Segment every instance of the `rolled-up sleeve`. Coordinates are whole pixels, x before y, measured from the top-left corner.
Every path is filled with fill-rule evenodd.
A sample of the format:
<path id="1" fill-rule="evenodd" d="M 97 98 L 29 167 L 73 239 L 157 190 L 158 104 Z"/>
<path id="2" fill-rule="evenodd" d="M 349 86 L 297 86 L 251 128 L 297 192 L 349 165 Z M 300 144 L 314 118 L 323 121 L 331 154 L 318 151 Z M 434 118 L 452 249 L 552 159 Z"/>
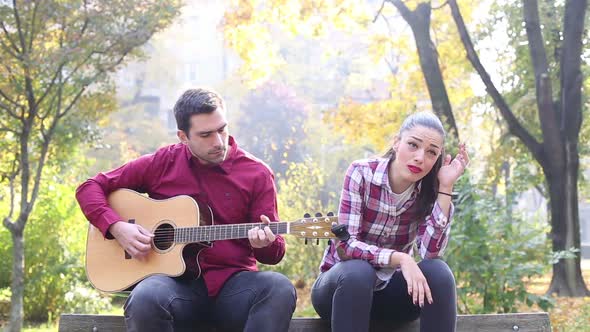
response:
<path id="1" fill-rule="evenodd" d="M 446 216 L 437 202 L 435 202 L 433 209 L 430 215 L 427 216 L 425 222 L 418 228 L 418 237 L 417 242 L 420 254 L 423 259 L 429 259 L 442 257 L 447 246 L 451 227 L 451 220 L 454 213 L 454 206 L 451 202 L 449 214 L 449 217 Z"/>
<path id="2" fill-rule="evenodd" d="M 364 179 L 361 167 L 353 163 L 347 171 L 342 190 L 339 211 L 339 222 L 348 226 L 348 230 L 350 237 L 349 241 L 339 243 L 339 247 L 343 250 L 347 258 L 367 260 L 371 265 L 377 267 L 389 267 L 391 256 L 396 250 L 384 248 L 358 240 L 358 236 L 361 230 L 363 207 L 363 198 L 365 193 L 364 186 Z"/>

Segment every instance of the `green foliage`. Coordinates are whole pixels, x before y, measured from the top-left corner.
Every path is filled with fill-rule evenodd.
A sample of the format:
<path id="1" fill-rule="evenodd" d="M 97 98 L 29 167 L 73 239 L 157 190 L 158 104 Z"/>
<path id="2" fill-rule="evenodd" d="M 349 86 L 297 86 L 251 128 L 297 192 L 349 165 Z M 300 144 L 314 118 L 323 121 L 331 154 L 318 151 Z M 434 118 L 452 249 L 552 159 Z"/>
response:
<path id="1" fill-rule="evenodd" d="M 535 217 L 523 218 L 507 213 L 508 209 L 502 202 L 487 191 L 462 181 L 458 188 L 460 195 L 456 208 L 452 231 L 452 238 L 445 256 L 457 279 L 459 310 L 464 313 L 504 313 L 517 311 L 518 305 L 524 303 L 530 306 L 536 304 L 546 310 L 551 304 L 550 298 L 529 293 L 526 288 L 526 283 L 530 278 L 537 277 L 547 272 L 551 250 L 546 235 L 548 231 L 546 223 Z"/>
<path id="2" fill-rule="evenodd" d="M 322 198 L 322 189 L 325 185 L 326 174 L 315 162 L 308 160 L 301 163 L 291 163 L 285 177 L 278 181 L 279 192 L 278 197 L 279 212 L 282 220 L 295 220 L 302 217 L 306 212 L 314 215 L 317 211 L 324 215 L 331 211 L 335 213 L 336 204 L 334 200 L 335 194 L 329 193 L 330 198 L 324 202 Z M 273 270 L 284 274 L 293 280 L 305 282 L 316 277 L 319 270 L 319 265 L 326 242 L 321 240 L 319 245 L 315 245 L 315 240 L 306 245 L 304 240 L 290 236 L 286 236 L 287 249 L 286 254 L 282 261 L 277 266 L 260 266 L 264 270 Z"/>
<path id="3" fill-rule="evenodd" d="M 29 321 L 43 322 L 56 319 L 62 311 L 91 313 L 110 308 L 109 300 L 101 297 L 86 281 L 84 269 L 84 258 L 87 224 L 74 199 L 75 168 L 70 164 L 62 166 L 71 171 L 56 173 L 56 168 L 46 168 L 48 180 L 42 188 L 37 205 L 29 220 L 29 225 L 25 230 L 25 300 L 24 304 L 25 318 Z M 0 247 L 0 259 L 4 262 L 12 262 L 12 250 L 11 241 L 3 241 Z M 11 264 L 2 264 L 0 278 L 0 287 L 9 287 Z M 10 238 L 9 233 L 6 229 L 1 229 L 0 238 Z"/>
<path id="4" fill-rule="evenodd" d="M 11 266 L 10 262 L 12 262 L 12 240 L 9 231 L 4 228 L 0 228 L 0 258 L 3 263 L 4 264 L 0 264 L 0 289 L 11 286 L 10 285 Z"/>
<path id="5" fill-rule="evenodd" d="M 6 287 L 7 288 L 0 288 L 0 322 L 8 318 L 10 310 L 10 301 L 11 293 L 10 289 Z"/>
<path id="6" fill-rule="evenodd" d="M 84 249 L 87 224 L 82 216 L 74 199 L 74 186 L 55 182 L 48 185 L 41 195 L 35 212 L 29 221 L 30 225 L 25 232 L 26 250 L 25 315 L 25 319 L 33 321 L 40 321 L 53 320 L 63 311 L 86 309 L 81 312 L 93 312 L 108 306 L 108 302 L 99 299 L 97 292 L 89 288 L 87 284 L 82 284 L 81 280 L 85 280 L 84 267 Z"/>
<path id="7" fill-rule="evenodd" d="M 16 315 L 11 318 L 19 328 L 21 323 L 22 287 L 24 286 L 24 316 L 32 320 L 45 320 L 55 318 L 58 311 L 69 305 L 64 295 L 81 277 L 83 271 L 81 249 L 67 245 L 68 241 L 83 243 L 74 223 L 82 220 L 73 199 L 73 188 L 64 184 L 70 183 L 59 170 L 77 148 L 89 135 L 88 124 L 96 121 L 114 109 L 114 94 L 111 75 L 128 58 L 139 54 L 138 49 L 156 32 L 168 25 L 178 12 L 179 1 L 94 1 L 90 3 L 71 0 L 54 1 L 23 1 L 0 5 L 0 19 L 4 33 L 0 35 L 0 57 L 2 61 L 0 68 L 0 163 L 1 212 L 4 224 L 16 238 L 25 237 L 25 252 L 16 252 L 19 261 L 25 256 L 25 271 L 15 264 L 15 288 L 12 293 L 20 295 L 11 305 L 16 307 Z M 0 253 L 6 262 L 11 262 L 12 254 L 4 244 Z M 0 282 L 4 283 L 7 279 L 3 273 Z M 39 208 L 34 209 L 39 198 Z M 21 275 L 25 275 L 24 285 Z"/>

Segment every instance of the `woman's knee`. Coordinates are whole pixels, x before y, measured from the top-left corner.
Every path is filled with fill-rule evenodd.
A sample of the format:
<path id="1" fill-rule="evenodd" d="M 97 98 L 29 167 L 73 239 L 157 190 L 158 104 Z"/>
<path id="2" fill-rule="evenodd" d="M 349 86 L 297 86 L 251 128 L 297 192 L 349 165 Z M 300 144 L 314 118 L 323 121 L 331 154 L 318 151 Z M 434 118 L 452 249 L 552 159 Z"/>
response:
<path id="1" fill-rule="evenodd" d="M 443 260 L 437 259 L 426 259 L 428 260 L 423 260 L 418 264 L 428 283 L 431 289 L 438 287 L 451 288 L 455 288 L 455 279 L 453 274 L 449 266 Z"/>
<path id="2" fill-rule="evenodd" d="M 376 276 L 375 269 L 367 261 L 361 260 L 349 260 L 336 264 L 332 269 L 337 269 L 338 277 L 338 285 L 352 285 L 355 287 L 364 287 L 372 290 L 374 286 Z"/>

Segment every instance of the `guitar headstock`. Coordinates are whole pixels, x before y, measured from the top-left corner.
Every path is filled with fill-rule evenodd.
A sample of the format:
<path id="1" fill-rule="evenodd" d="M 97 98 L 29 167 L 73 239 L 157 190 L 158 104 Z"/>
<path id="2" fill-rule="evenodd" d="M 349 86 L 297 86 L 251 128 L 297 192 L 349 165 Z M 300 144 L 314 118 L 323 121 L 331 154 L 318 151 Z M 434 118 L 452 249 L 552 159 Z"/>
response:
<path id="1" fill-rule="evenodd" d="M 320 213 L 318 213 L 313 217 L 307 214 L 301 219 L 291 222 L 290 227 L 290 234 L 297 237 L 307 239 L 328 239 L 336 237 L 331 230 L 332 226 L 338 224 L 338 217 L 333 215 L 331 212 L 324 216 Z"/>

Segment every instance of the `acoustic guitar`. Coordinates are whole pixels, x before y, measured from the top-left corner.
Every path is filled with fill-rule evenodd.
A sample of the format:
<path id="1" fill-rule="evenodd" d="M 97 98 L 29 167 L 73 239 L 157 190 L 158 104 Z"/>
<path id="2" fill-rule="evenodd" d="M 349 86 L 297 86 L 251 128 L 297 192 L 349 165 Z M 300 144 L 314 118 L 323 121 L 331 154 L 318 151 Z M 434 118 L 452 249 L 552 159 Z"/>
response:
<path id="1" fill-rule="evenodd" d="M 97 227 L 89 225 L 87 241 L 86 262 L 87 277 L 94 287 L 105 292 L 116 292 L 126 290 L 148 276 L 159 274 L 170 276 L 181 276 L 186 268 L 182 253 L 185 246 L 189 244 L 196 244 L 198 266 L 198 256 L 201 251 L 212 246 L 213 241 L 220 240 L 248 238 L 248 230 L 263 224 L 258 223 L 224 224 L 214 225 L 211 208 L 196 201 L 191 197 L 183 195 L 163 200 L 155 200 L 129 189 L 119 189 L 108 196 L 109 205 L 127 222 L 138 224 L 154 234 L 151 245 L 152 249 L 143 261 L 134 259 L 111 237 L 105 238 Z M 300 238 L 311 239 L 333 238 L 331 227 L 337 223 L 337 216 L 327 216 L 325 217 L 312 217 L 291 221 L 272 222 L 268 225 L 275 234 L 290 234 Z"/>

